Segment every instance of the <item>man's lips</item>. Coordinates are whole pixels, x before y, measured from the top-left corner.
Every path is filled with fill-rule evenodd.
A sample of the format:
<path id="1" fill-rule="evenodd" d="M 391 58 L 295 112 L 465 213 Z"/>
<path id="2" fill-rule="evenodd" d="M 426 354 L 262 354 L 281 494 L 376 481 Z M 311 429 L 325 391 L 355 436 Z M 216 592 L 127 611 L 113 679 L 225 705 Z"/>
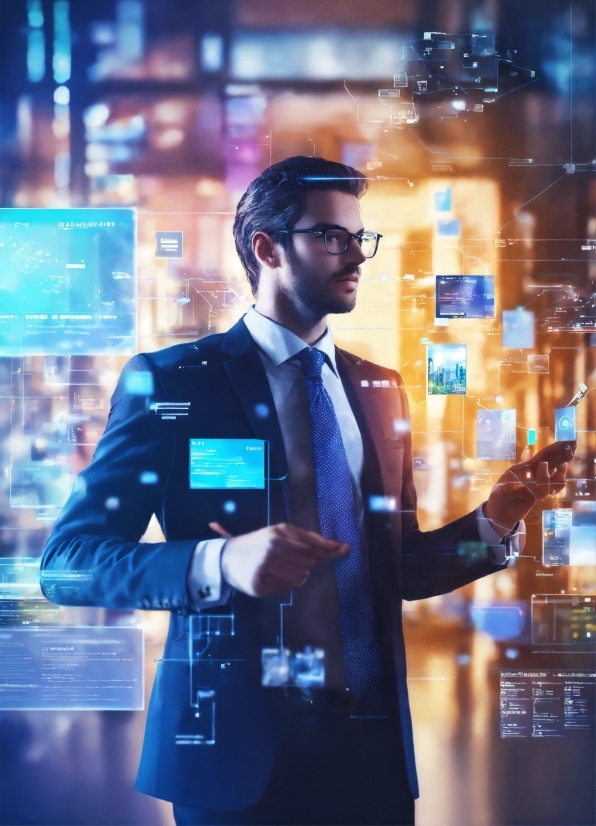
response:
<path id="1" fill-rule="evenodd" d="M 356 273 L 352 273 L 341 276 L 335 280 L 338 282 L 342 282 L 349 281 L 353 282 L 357 284 L 359 283 L 360 276 Z"/>

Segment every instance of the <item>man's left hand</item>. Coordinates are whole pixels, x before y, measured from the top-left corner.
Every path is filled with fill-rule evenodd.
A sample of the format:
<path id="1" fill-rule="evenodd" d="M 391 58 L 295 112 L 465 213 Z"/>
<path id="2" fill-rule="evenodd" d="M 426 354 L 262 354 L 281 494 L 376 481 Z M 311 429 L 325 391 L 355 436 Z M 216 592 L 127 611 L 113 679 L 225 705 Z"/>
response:
<path id="1" fill-rule="evenodd" d="M 484 513 L 497 533 L 504 537 L 520 521 L 524 519 L 536 502 L 560 492 L 565 485 L 568 465 L 575 453 L 576 443 L 559 441 L 541 450 L 529 461 L 514 465 L 501 477 L 493 488 L 488 500 L 484 506 Z"/>

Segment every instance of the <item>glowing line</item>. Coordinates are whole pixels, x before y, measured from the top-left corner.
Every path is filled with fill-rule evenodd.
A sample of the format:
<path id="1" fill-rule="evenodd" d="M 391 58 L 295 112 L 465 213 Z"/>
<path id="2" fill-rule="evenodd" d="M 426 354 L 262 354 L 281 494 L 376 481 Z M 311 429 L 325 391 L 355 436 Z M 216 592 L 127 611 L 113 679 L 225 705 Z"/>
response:
<path id="1" fill-rule="evenodd" d="M 566 176 L 566 173 L 564 173 L 540 192 L 514 210 L 514 217 L 500 228 L 497 232 L 501 232 L 506 226 L 512 222 L 517 219 L 517 213 L 530 203 L 539 197 Z"/>

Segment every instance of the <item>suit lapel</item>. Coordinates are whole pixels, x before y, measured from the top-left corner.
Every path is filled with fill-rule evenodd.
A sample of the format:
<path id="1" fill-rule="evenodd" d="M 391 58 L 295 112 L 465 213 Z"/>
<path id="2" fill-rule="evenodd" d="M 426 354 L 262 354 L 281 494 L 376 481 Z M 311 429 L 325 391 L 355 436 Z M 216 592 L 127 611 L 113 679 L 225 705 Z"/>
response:
<path id="1" fill-rule="evenodd" d="M 401 478 L 393 468 L 387 452 L 392 450 L 388 446 L 384 427 L 374 390 L 370 385 L 370 365 L 359 359 L 353 361 L 340 350 L 336 350 L 336 363 L 348 398 L 362 435 L 364 450 L 364 463 L 362 484 L 365 507 L 365 521 L 370 546 L 369 551 L 372 567 L 377 569 L 378 585 L 383 585 L 383 578 L 390 574 L 385 565 L 391 559 L 390 565 L 399 583 L 401 579 L 401 512 L 374 513 L 367 507 L 369 495 L 392 495 L 401 490 Z M 381 554 L 381 558 L 373 558 L 381 548 L 386 548 L 386 554 Z"/>
<path id="2" fill-rule="evenodd" d="M 364 475 L 368 493 L 382 494 L 385 489 L 382 465 L 383 426 L 376 401 L 369 387 L 368 376 L 362 360 L 350 361 L 342 351 L 336 349 L 336 362 L 342 382 L 362 435 L 364 443 L 365 460 Z M 362 381 L 366 381 L 364 387 Z"/>

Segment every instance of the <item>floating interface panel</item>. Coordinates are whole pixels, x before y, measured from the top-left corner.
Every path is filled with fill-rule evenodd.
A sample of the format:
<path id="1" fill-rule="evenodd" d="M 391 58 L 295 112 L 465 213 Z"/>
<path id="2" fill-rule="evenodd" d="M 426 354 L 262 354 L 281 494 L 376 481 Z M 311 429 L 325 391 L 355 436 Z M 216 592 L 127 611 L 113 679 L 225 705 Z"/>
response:
<path id="1" fill-rule="evenodd" d="M 0 637 L 0 710 L 142 710 L 144 706 L 144 654 L 143 629 L 133 627 L 88 627 L 47 626 L 24 628 L 3 628 Z"/>
<path id="2" fill-rule="evenodd" d="M 516 409 L 495 410 L 477 409 L 477 458 L 484 460 L 499 460 L 516 461 Z"/>
<path id="3" fill-rule="evenodd" d="M 533 312 L 520 309 L 503 311 L 502 342 L 503 349 L 533 349 L 535 344 L 535 316 Z"/>
<path id="4" fill-rule="evenodd" d="M 427 362 L 427 389 L 428 395 L 465 395 L 466 391 L 467 371 L 467 352 L 466 345 L 454 344 L 429 344 Z"/>
<path id="5" fill-rule="evenodd" d="M 0 626 L 37 625 L 41 623 L 56 622 L 62 610 L 62 606 L 51 603 L 43 595 L 40 585 L 40 558 L 10 557 L 1 557 L 0 562 Z"/>
<path id="6" fill-rule="evenodd" d="M 252 439 L 190 439 L 190 488 L 210 490 L 217 489 L 266 489 L 266 454 L 264 441 Z"/>
<path id="7" fill-rule="evenodd" d="M 552 653 L 593 654 L 596 650 L 596 596 L 575 594 L 541 594 L 532 596 L 532 646 L 534 653 Z"/>
<path id="8" fill-rule="evenodd" d="M 436 277 L 436 318 L 495 318 L 495 303 L 494 276 L 474 276 L 442 275 Z"/>
<path id="9" fill-rule="evenodd" d="M 509 670 L 500 672 L 500 738 L 541 738 L 552 737 L 561 738 L 573 732 L 594 730 L 595 710 L 596 671 L 551 670 L 534 669 L 517 671 Z"/>
<path id="10" fill-rule="evenodd" d="M 293 652 L 285 648 L 262 648 L 262 685 L 270 687 L 293 686 L 306 689 L 321 688 L 325 686 L 325 657 L 323 649 L 307 647 L 303 652 Z"/>
<path id="11" fill-rule="evenodd" d="M 110 209 L 0 209 L 0 356 L 130 354 L 135 353 L 135 214 L 132 209 L 114 208 Z"/>
<path id="12" fill-rule="evenodd" d="M 573 508 L 562 508 L 554 510 L 547 510 L 543 512 L 543 565 L 596 566 L 596 502 L 590 501 L 573 502 Z"/>
<path id="13" fill-rule="evenodd" d="M 577 438 L 577 427 L 576 406 L 570 406 L 555 410 L 555 439 L 558 441 L 575 441 Z"/>

